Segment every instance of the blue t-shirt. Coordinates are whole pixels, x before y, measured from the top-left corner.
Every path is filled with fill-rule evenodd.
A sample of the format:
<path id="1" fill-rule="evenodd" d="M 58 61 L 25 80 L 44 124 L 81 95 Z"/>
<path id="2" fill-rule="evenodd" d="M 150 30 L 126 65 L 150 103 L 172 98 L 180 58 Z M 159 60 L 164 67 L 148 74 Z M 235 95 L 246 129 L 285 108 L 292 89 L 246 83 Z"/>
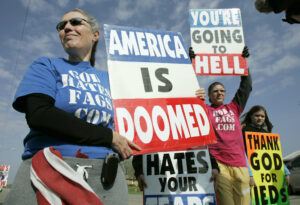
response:
<path id="1" fill-rule="evenodd" d="M 114 117 L 112 101 L 110 93 L 108 73 L 106 72 L 97 70 L 91 66 L 89 62 L 71 63 L 64 59 L 60 58 L 52 58 L 42 57 L 33 62 L 24 76 L 17 90 L 14 101 L 20 97 L 35 93 L 40 93 L 45 94 L 55 99 L 55 107 L 73 115 L 89 123 L 109 128 L 114 130 Z M 46 147 L 52 146 L 60 151 L 63 156 L 74 157 L 80 148 L 82 153 L 87 155 L 91 158 L 104 158 L 108 152 L 113 152 L 112 149 L 105 147 L 89 146 L 75 145 L 59 139 L 48 136 L 37 130 L 31 129 L 27 136 L 25 137 L 24 142 L 25 149 L 22 158 L 24 159 L 32 157 L 38 151 Z"/>

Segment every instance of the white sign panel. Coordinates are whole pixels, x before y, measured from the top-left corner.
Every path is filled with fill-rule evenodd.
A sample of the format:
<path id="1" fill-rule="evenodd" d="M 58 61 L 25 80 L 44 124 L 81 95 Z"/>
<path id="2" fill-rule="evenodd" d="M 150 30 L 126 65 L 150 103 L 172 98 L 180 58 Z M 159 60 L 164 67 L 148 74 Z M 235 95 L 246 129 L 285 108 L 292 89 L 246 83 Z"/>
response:
<path id="1" fill-rule="evenodd" d="M 244 44 L 244 39 L 240 9 L 233 8 L 231 9 L 194 9 L 190 10 L 190 21 L 191 45 L 196 55 L 195 59 L 193 59 L 193 64 L 196 75 L 248 75 L 246 59 L 241 56 L 245 43 Z"/>
<path id="2" fill-rule="evenodd" d="M 163 205 L 167 204 L 174 205 L 182 205 L 209 204 L 211 205 L 216 204 L 216 200 L 214 192 L 213 183 L 209 181 L 211 174 L 211 164 L 208 151 L 207 149 L 201 149 L 197 150 L 191 150 L 171 152 L 163 152 L 148 154 L 143 156 L 143 171 L 148 187 L 144 189 L 144 204 L 149 205 Z"/>
<path id="3" fill-rule="evenodd" d="M 104 25 L 107 52 L 108 56 L 108 68 L 110 84 L 114 107 L 115 117 L 115 127 L 118 132 L 141 147 L 143 151 L 137 152 L 134 149 L 134 154 L 139 154 L 171 150 L 210 144 L 215 142 L 214 132 L 212 128 L 204 102 L 195 96 L 195 92 L 199 87 L 197 79 L 194 72 L 188 55 L 184 46 L 182 37 L 180 33 L 174 32 L 151 30 L 137 28 L 123 27 L 108 25 Z"/>

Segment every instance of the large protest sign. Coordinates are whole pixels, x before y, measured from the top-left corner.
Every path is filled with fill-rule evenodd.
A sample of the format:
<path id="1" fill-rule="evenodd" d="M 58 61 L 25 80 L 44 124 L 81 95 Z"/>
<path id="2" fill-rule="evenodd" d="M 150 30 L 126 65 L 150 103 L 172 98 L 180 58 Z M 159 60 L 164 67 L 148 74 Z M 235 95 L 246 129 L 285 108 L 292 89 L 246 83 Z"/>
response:
<path id="1" fill-rule="evenodd" d="M 288 195 L 287 188 L 284 184 L 284 169 L 281 150 L 280 139 L 278 134 L 270 133 L 246 132 L 245 135 L 247 153 L 250 166 L 253 171 L 253 175 L 256 185 L 251 192 L 252 196 L 253 204 L 261 205 L 270 204 L 289 204 L 289 200 Z"/>
<path id="2" fill-rule="evenodd" d="M 193 65 L 196 75 L 248 75 L 248 72 L 246 63 L 246 59 L 241 56 L 242 51 L 244 47 L 244 41 L 242 23 L 240 9 L 234 8 L 232 9 L 194 9 L 190 10 L 190 22 L 191 44 L 196 55 L 196 56 L 193 60 Z"/>
<path id="3" fill-rule="evenodd" d="M 205 204 L 209 204 L 211 205 L 216 204 L 216 200 L 214 192 L 213 183 L 209 181 L 211 174 L 211 164 L 209 156 L 208 149 L 202 149 L 198 150 L 193 150 L 170 152 L 162 152 L 143 155 L 143 171 L 148 187 L 144 189 L 144 205 L 162 205 L 166 204 L 173 205 L 184 205 Z"/>
<path id="4" fill-rule="evenodd" d="M 134 28 L 105 25 L 104 27 L 106 44 L 108 59 L 108 68 L 111 92 L 113 100 L 115 115 L 115 128 L 122 135 L 142 147 L 142 151 L 138 154 L 197 146 L 214 143 L 215 137 L 207 112 L 204 102 L 195 96 L 195 91 L 199 86 L 181 37 L 179 33 L 149 30 Z"/>
<path id="5" fill-rule="evenodd" d="M 10 165 L 0 165 L 0 186 L 3 187 L 1 186 L 5 186 L 7 185 L 8 175 L 10 167 Z"/>

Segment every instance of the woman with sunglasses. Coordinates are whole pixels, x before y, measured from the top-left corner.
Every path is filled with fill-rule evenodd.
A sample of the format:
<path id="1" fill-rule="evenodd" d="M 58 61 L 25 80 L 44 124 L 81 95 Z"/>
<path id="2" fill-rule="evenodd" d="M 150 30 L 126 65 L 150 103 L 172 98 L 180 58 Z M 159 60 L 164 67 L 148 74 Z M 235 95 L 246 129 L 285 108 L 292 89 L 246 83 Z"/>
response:
<path id="1" fill-rule="evenodd" d="M 242 120 L 243 119 L 241 124 L 244 137 L 245 149 L 246 145 L 245 132 L 249 131 L 250 132 L 251 132 L 272 133 L 273 126 L 269 118 L 266 110 L 263 106 L 259 105 L 255 105 L 246 113 L 242 116 Z M 289 186 L 289 182 L 290 176 L 289 178 L 290 173 L 288 169 L 284 163 L 285 177 L 285 185 Z M 250 172 L 250 187 L 255 186 L 255 181 L 254 181 L 252 172 Z"/>
<path id="2" fill-rule="evenodd" d="M 239 88 L 236 93 L 232 101 L 228 104 L 223 104 L 226 96 L 226 91 L 224 85 L 219 82 L 214 82 L 209 86 L 208 91 L 209 101 L 212 105 L 207 105 L 209 116 L 217 138 L 217 143 L 209 146 L 210 153 L 214 156 L 218 164 L 220 172 L 217 179 L 217 183 L 216 194 L 219 205 L 226 205 L 230 204 L 235 205 L 240 205 L 249 204 L 250 199 L 249 178 L 249 173 L 247 168 L 247 164 L 244 147 L 242 131 L 239 118 L 245 106 L 250 93 L 252 89 L 252 82 L 250 72 L 248 76 L 242 76 Z M 196 91 L 196 96 L 200 97 L 202 100 L 206 100 L 206 93 L 203 88 Z M 249 56 L 247 47 L 245 46 L 242 55 L 245 58 Z M 190 56 L 193 57 L 192 53 Z"/>
<path id="3" fill-rule="evenodd" d="M 100 36 L 97 20 L 85 11 L 78 9 L 74 9 L 63 16 L 61 22 L 56 26 L 62 46 L 68 55 L 68 59 L 43 57 L 34 61 L 26 73 L 17 90 L 13 104 L 14 109 L 25 114 L 30 131 L 24 140 L 25 149 L 22 157 L 23 161 L 20 167 L 9 195 L 4 204 L 39 204 L 44 202 L 50 204 L 64 203 L 69 204 L 103 204 L 107 205 L 128 204 L 128 192 L 124 174 L 118 163 L 117 152 L 121 159 L 128 159 L 132 154 L 132 149 L 141 150 L 139 147 L 114 131 L 114 116 L 107 72 L 99 71 L 94 68 L 97 43 Z M 106 159 L 108 169 L 102 169 L 107 155 L 111 157 Z"/>

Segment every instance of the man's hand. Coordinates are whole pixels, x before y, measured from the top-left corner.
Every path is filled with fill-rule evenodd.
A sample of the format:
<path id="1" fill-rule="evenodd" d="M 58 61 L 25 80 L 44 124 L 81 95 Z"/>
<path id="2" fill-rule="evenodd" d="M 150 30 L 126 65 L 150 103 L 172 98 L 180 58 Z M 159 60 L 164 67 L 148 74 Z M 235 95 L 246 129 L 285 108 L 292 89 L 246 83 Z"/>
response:
<path id="1" fill-rule="evenodd" d="M 206 99 L 206 93 L 204 88 L 201 88 L 195 91 L 197 92 L 195 93 L 197 97 L 198 97 L 202 100 L 205 101 Z"/>
<path id="2" fill-rule="evenodd" d="M 190 47 L 189 50 L 189 55 L 191 62 L 192 60 L 193 59 L 194 59 L 196 55 L 195 54 L 192 47 Z"/>
<path id="3" fill-rule="evenodd" d="M 147 184 L 143 174 L 142 174 L 137 177 L 138 183 L 138 185 L 141 191 L 144 191 L 144 188 L 147 188 Z"/>
<path id="4" fill-rule="evenodd" d="M 242 52 L 242 56 L 243 58 L 247 58 L 251 55 L 250 54 L 248 50 L 248 47 L 245 45 Z"/>

